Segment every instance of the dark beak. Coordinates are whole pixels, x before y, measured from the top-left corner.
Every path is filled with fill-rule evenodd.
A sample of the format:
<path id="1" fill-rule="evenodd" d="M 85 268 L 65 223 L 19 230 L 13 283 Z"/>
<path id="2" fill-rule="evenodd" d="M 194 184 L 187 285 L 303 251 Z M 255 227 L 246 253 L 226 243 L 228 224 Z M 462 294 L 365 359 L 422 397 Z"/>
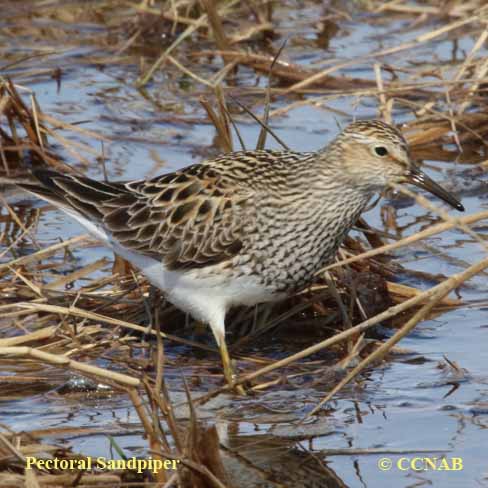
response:
<path id="1" fill-rule="evenodd" d="M 465 211 L 464 207 L 457 198 L 439 185 L 419 169 L 416 167 L 412 167 L 407 177 L 407 182 L 408 182 L 427 191 L 436 196 L 452 207 L 460 211 Z"/>

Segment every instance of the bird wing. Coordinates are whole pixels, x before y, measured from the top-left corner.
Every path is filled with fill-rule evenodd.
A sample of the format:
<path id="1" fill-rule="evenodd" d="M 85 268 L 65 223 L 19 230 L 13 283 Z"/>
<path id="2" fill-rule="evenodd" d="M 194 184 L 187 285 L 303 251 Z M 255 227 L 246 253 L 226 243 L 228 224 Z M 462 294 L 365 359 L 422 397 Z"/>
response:
<path id="1" fill-rule="evenodd" d="M 162 260 L 169 270 L 198 268 L 226 261 L 238 254 L 242 247 L 245 203 L 252 195 L 247 191 L 240 191 L 210 166 L 194 165 L 179 171 L 148 180 L 141 180 L 125 183 L 105 183 L 74 175 L 65 175 L 49 170 L 38 170 L 33 172 L 36 182 L 18 185 L 67 211 L 75 212 L 101 226 L 113 240 L 127 249 Z"/>

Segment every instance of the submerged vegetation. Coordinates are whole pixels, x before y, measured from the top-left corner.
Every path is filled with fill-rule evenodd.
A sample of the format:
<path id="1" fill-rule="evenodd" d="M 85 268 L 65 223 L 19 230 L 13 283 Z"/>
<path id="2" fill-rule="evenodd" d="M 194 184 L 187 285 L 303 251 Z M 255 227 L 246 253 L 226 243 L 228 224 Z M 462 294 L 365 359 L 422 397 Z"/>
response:
<path id="1" fill-rule="evenodd" d="M 95 241 L 85 234 L 48 240 L 41 233 L 51 210 L 19 195 L 9 183 L 32 167 L 47 166 L 66 172 L 89 172 L 103 178 L 124 177 L 117 164 L 117 143 L 144 144 L 158 172 L 167 171 L 163 144 L 183 147 L 200 158 L 251 145 L 250 127 L 257 128 L 256 148 L 296 144 L 284 121 L 308 107 L 341 124 L 366 113 L 361 106 L 390 123 L 397 122 L 411 145 L 414 159 L 443 162 L 433 169 L 451 174 L 455 163 L 475 177 L 486 170 L 488 132 L 487 59 L 486 51 L 488 7 L 481 2 L 329 2 L 301 2 L 184 0 L 180 1 L 40 1 L 4 2 L 0 91 L 0 380 L 3 402 L 54 392 L 65 398 L 129 399 L 138 418 L 135 430 L 145 438 L 145 459 L 178 461 L 177 470 L 101 470 L 25 469 L 27 456 L 86 461 L 87 453 L 75 452 L 63 438 L 107 434 L 117 458 L 131 457 L 118 446 L 113 433 L 99 426 L 61 429 L 37 429 L 34 424 L 18 430 L 0 424 L 0 486 L 164 486 L 197 487 L 252 486 L 346 486 L 322 460 L 328 453 L 302 449 L 288 443 L 273 463 L 262 466 L 259 458 L 220 443 L 214 406 L 226 404 L 240 416 L 241 401 L 226 394 L 217 350 L 212 341 L 193 337 L 197 325 L 151 289 L 143 277 L 120 257 L 99 256 Z M 459 292 L 470 287 L 469 278 L 487 276 L 486 210 L 453 217 L 420 195 L 403 190 L 398 206 L 414 200 L 429 213 L 406 225 L 398 219 L 398 208 L 390 201 L 379 210 L 381 229 L 361 218 L 332 265 L 320 272 L 312 286 L 283 303 L 236 310 L 226 319 L 232 336 L 231 351 L 239 372 L 238 382 L 245 385 L 264 424 L 271 409 L 260 395 L 308 392 L 300 411 L 286 417 L 298 439 L 308 439 L 306 428 L 315 416 L 326 415 L 329 401 L 351 382 L 366 387 L 363 372 L 406 352 L 396 344 L 422 321 L 466 304 Z M 58 93 L 83 76 L 84 69 L 93 69 L 124 87 L 111 99 L 90 79 L 94 103 L 110 103 L 110 109 L 87 120 L 78 118 L 76 107 L 61 107 L 54 116 L 39 100 L 38 90 L 54 86 Z M 450 276 L 413 270 L 396 259 L 413 246 L 449 262 Z M 453 259 L 425 239 L 454 231 L 476 245 L 476 260 Z M 348 53 L 350 33 L 362 22 L 380 31 L 384 45 L 379 51 L 362 45 Z M 193 143 L 190 127 L 208 125 L 215 136 L 211 144 Z M 438 45 L 450 41 L 452 57 L 439 63 Z M 374 331 L 378 324 L 392 328 L 388 339 Z M 420 287 L 408 286 L 400 277 L 413 277 Z M 447 365 L 460 377 L 463 371 L 446 358 Z M 269 346 L 269 337 L 284 345 L 277 350 Z M 81 250 L 92 256 L 87 262 L 77 254 Z M 340 52 L 330 47 L 338 37 Z M 134 174 L 143 176 L 133 160 Z M 249 484 L 238 481 L 249 475 Z"/>

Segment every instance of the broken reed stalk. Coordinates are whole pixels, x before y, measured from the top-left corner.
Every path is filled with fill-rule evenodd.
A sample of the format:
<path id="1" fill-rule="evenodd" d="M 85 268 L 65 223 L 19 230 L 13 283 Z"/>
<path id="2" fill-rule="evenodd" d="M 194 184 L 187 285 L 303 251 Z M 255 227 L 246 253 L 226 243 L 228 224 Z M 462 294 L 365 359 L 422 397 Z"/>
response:
<path id="1" fill-rule="evenodd" d="M 366 259 L 389 252 L 425 239 L 428 237 L 441 233 L 456 227 L 459 223 L 451 221 L 447 222 L 444 222 L 434 225 L 412 235 L 394 242 L 365 252 L 336 262 L 322 269 L 319 273 L 333 269 L 342 266 Z M 468 225 L 483 220 L 488 219 L 488 211 L 484 211 L 458 218 L 457 220 L 464 225 Z"/>
<path id="2" fill-rule="evenodd" d="M 200 97 L 200 103 L 206 111 L 208 117 L 216 129 L 221 148 L 224 152 L 231 152 L 233 149 L 232 139 L 227 116 L 223 109 L 223 105 L 220 101 L 218 105 L 219 109 L 218 115 L 208 100 L 204 97 Z"/>
<path id="3" fill-rule="evenodd" d="M 441 217 L 444 221 L 452 223 L 458 228 L 467 234 L 480 244 L 488 252 L 488 245 L 482 237 L 459 219 L 458 217 L 453 217 L 447 212 L 441 208 L 433 204 L 426 198 L 420 194 L 415 193 L 404 187 L 394 184 L 394 188 L 398 191 L 416 200 L 415 201 L 428 210 L 435 213 Z"/>
<path id="4" fill-rule="evenodd" d="M 328 401 L 347 384 L 352 380 L 371 363 L 381 360 L 398 342 L 412 331 L 421 320 L 425 319 L 438 302 L 453 290 L 458 287 L 463 283 L 488 267 L 488 256 L 482 260 L 474 264 L 462 272 L 452 276 L 437 286 L 435 292 L 431 294 L 427 303 L 415 313 L 411 319 L 390 338 L 371 354 L 364 359 L 341 381 L 327 394 L 307 416 L 308 417 L 316 414 L 321 408 Z"/>
<path id="5" fill-rule="evenodd" d="M 374 68 L 375 76 L 378 88 L 379 98 L 379 111 L 386 123 L 392 124 L 392 110 L 393 98 L 389 98 L 387 101 L 381 70 L 381 63 L 375 63 Z"/>
<path id="6" fill-rule="evenodd" d="M 28 342 L 33 342 L 45 340 L 50 338 L 54 335 L 58 328 L 58 327 L 53 325 L 37 330 L 36 331 L 18 336 L 9 337 L 0 339 L 0 348 L 4 348 L 14 346 L 18 346 L 21 344 Z"/>
<path id="7" fill-rule="evenodd" d="M 217 8 L 217 3 L 213 0 L 200 0 L 200 2 L 203 6 L 207 13 L 209 23 L 211 27 L 215 42 L 219 50 L 224 51 L 228 50 L 230 47 L 230 43 L 226 35 L 221 16 L 219 14 Z M 228 62 L 224 55 L 223 57 L 224 64 Z"/>
<path id="8" fill-rule="evenodd" d="M 18 217 L 11 207 L 7 202 L 4 197 L 0 193 L 0 202 L 4 208 L 6 208 L 10 216 L 15 222 L 23 232 L 23 234 L 28 235 L 32 241 L 35 246 L 40 250 L 40 246 L 37 241 L 35 237 Z"/>
<path id="9" fill-rule="evenodd" d="M 264 113 L 260 131 L 256 145 L 256 149 L 259 150 L 265 149 L 266 137 L 269 132 L 268 123 L 269 125 L 269 116 L 271 105 L 271 84 L 273 76 L 273 69 L 275 65 L 287 43 L 288 39 L 285 39 L 278 51 L 274 57 L 270 65 L 268 75 L 267 86 L 265 96 L 264 109 Z M 285 149 L 289 149 L 288 148 L 284 146 Z"/>
<path id="10" fill-rule="evenodd" d="M 9 357 L 30 357 L 41 361 L 50 364 L 67 368 L 85 375 L 103 379 L 110 382 L 111 385 L 116 384 L 119 386 L 134 387 L 140 386 L 140 381 L 137 379 L 124 374 L 114 372 L 95 366 L 70 359 L 63 355 L 49 353 L 38 349 L 25 346 L 14 346 L 10 347 L 0 347 L 0 356 Z"/>
<path id="11" fill-rule="evenodd" d="M 148 438 L 150 449 L 155 452 L 161 451 L 161 439 L 154 427 L 144 407 L 144 404 L 136 388 L 130 388 L 126 390 L 132 402 L 142 424 Z M 163 469 L 156 472 L 156 479 L 158 483 L 166 482 L 166 477 L 165 470 Z M 161 456 L 155 454 L 155 459 L 161 459 Z"/>
<path id="12" fill-rule="evenodd" d="M 20 461 L 24 464 L 25 464 L 26 460 L 24 454 L 6 438 L 4 434 L 0 432 L 0 445 L 2 445 L 13 455 Z"/>
<path id="13" fill-rule="evenodd" d="M 275 139 L 275 141 L 279 144 L 286 150 L 291 150 L 282 139 L 267 125 L 262 121 L 248 108 L 233 96 L 229 94 L 229 96 L 234 102 L 257 122 L 261 127 L 264 130 Z"/>
<path id="14" fill-rule="evenodd" d="M 154 438 L 149 446 L 153 451 L 161 450 L 163 446 L 165 450 L 169 450 L 169 445 L 164 432 L 160 425 L 159 410 L 165 419 L 167 417 L 167 413 L 172 409 L 166 405 L 162 408 L 162 403 L 161 392 L 164 385 L 164 363 L 165 359 L 162 339 L 160 331 L 160 326 L 158 309 L 156 307 L 151 316 L 151 324 L 156 330 L 157 345 L 156 354 L 156 371 L 155 386 L 153 389 L 146 378 L 143 382 L 149 402 L 152 421 L 152 430 Z M 156 477 L 158 482 L 166 481 L 166 476 L 164 472 L 157 472 Z M 163 458 L 156 451 L 155 458 L 162 460 Z M 177 437 L 178 433 L 176 428 L 176 432 L 172 431 L 173 435 Z M 168 421 L 168 425 L 173 425 Z"/>
<path id="15" fill-rule="evenodd" d="M 0 264 L 0 273 L 5 271 L 9 271 L 9 268 L 23 266 L 29 263 L 34 261 L 43 259 L 48 256 L 55 253 L 60 249 L 65 248 L 73 244 L 78 244 L 83 241 L 92 238 L 87 234 L 83 234 L 53 245 L 47 248 L 38 251 L 29 255 L 20 257 L 9 262 L 8 263 Z"/>
<path id="16" fill-rule="evenodd" d="M 190 413 L 190 427 L 187 431 L 186 441 L 184 446 L 180 439 L 181 431 L 177 424 L 164 380 L 161 374 L 161 383 L 153 388 L 146 377 L 143 381 L 148 401 L 145 408 L 136 390 L 132 389 L 129 393 L 140 417 L 150 441 L 150 451 L 156 459 L 177 459 L 190 470 L 191 486 L 208 486 L 207 481 L 213 486 L 220 488 L 226 488 L 220 480 L 227 480 L 227 476 L 220 458 L 218 437 L 215 427 L 205 430 L 198 425 L 194 405 L 184 377 L 183 381 Z M 166 422 L 175 444 L 176 454 L 170 452 L 170 447 L 165 433 L 160 424 L 160 412 Z M 185 486 L 185 475 L 178 470 L 176 474 L 181 486 Z M 158 356 L 162 359 L 162 349 L 158 348 Z M 160 337 L 157 342 L 163 344 Z M 150 416 L 153 420 L 151 425 Z"/>
<path id="17" fill-rule="evenodd" d="M 229 112 L 227 108 L 227 104 L 225 98 L 225 94 L 221 84 L 215 86 L 215 93 L 217 101 L 217 105 L 219 113 L 219 117 L 222 122 L 222 126 L 225 131 L 225 135 L 228 146 L 230 149 L 227 151 L 231 152 L 234 150 L 232 137 L 232 133 L 229 121 L 231 117 Z"/>

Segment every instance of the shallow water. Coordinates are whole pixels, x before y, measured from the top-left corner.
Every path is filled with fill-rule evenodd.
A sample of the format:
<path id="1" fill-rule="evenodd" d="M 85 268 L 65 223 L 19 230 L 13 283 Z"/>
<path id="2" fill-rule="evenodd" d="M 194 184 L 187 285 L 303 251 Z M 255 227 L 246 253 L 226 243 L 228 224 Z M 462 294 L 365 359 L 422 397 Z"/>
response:
<path id="1" fill-rule="evenodd" d="M 384 487 L 433 486 L 437 487 L 488 486 L 486 455 L 488 420 L 488 352 L 485 346 L 488 321 L 488 307 L 475 303 L 486 299 L 486 276 L 477 276 L 461 294 L 467 305 L 420 324 L 414 333 L 399 344 L 412 353 L 369 372 L 362 388 L 348 387 L 335 398 L 328 413 L 298 429 L 291 421 L 302 417 L 326 393 L 322 390 L 276 391 L 261 394 L 258 400 L 220 397 L 200 410 L 199 417 L 216 422 L 222 443 L 241 449 L 245 456 L 278 471 L 289 486 L 325 486 L 310 473 L 302 475 L 302 481 L 291 481 L 291 463 L 300 464 L 300 450 L 313 451 L 342 482 L 331 486 Z M 64 53 L 42 59 L 42 68 L 62 67 L 64 72 L 59 89 L 53 79 L 22 78 L 28 69 L 12 70 L 13 79 L 33 89 L 44 112 L 69 122 L 86 121 L 80 126 L 107 135 L 112 141 L 103 145 L 110 179 L 129 179 L 173 170 L 218 153 L 213 144 L 215 133 L 197 102 L 200 86 L 194 86 L 172 67 L 150 84 L 145 95 L 131 85 L 139 74 L 137 66 L 131 62 L 100 65 L 86 57 L 104 56 L 104 50 L 81 41 L 104 26 L 85 24 L 74 26 Z M 146 443 L 129 399 L 108 393 L 96 398 L 81 393 L 74 398 L 57 393 L 54 389 L 34 396 L 0 399 L 0 421 L 16 431 L 37 429 L 93 427 L 114 435 L 119 445 L 133 455 L 143 456 Z M 351 21 L 343 21 L 339 35 L 332 39 L 328 50 L 307 47 L 307 56 L 291 40 L 288 57 L 305 65 L 341 58 L 351 58 L 407 41 L 425 31 L 425 27 L 401 33 L 408 20 L 399 20 L 371 27 L 357 12 Z M 482 248 L 455 230 L 431 238 L 426 242 L 443 253 L 435 255 L 417 246 L 397 252 L 398 260 L 407 268 L 435 274 L 455 274 L 484 255 Z M 335 118 L 344 125 L 349 118 L 306 106 L 289 111 L 288 116 L 273 120 L 272 126 L 294 150 L 311 151 L 324 145 L 337 133 Z M 438 170 L 429 174 L 460 192 L 468 214 L 488 208 L 483 193 L 471 192 L 473 176 L 468 167 L 450 163 L 432 162 Z M 81 229 L 57 211 L 44 212 L 36 237 L 42 246 L 79 234 Z M 462 471 L 403 471 L 395 467 L 399 457 L 462 457 Z M 0 51 L 8 60 L 54 46 L 52 41 L 25 34 L 22 42 L 0 34 Z M 107 455 L 111 449 L 109 439 L 104 435 L 79 435 L 75 433 L 62 435 L 63 442 L 85 455 Z M 418 230 L 432 219 L 423 209 L 406 202 L 381 202 L 396 207 L 398 225 L 407 226 L 406 235 Z M 358 118 L 376 116 L 376 100 L 344 97 L 326 102 L 330 107 Z M 416 63 L 437 57 L 446 64 L 452 59 L 453 41 L 442 39 L 416 51 Z M 112 259 L 112 253 L 100 247 L 74 251 L 80 266 L 104 256 Z M 325 455 L 319 451 L 338 448 L 385 449 L 385 454 Z M 240 130 L 248 147 L 252 147 L 260 130 L 254 123 L 240 123 Z M 350 75 L 374 80 L 372 63 L 364 63 L 345 70 Z M 297 19 L 289 6 L 280 15 L 280 33 L 289 32 Z M 424 289 L 432 284 L 406 274 L 397 280 Z M 76 165 L 92 177 L 102 178 L 102 167 L 94 162 L 87 167 Z M 477 37 L 466 35 L 458 40 L 457 49 L 469 51 Z M 372 226 L 383 228 L 378 207 L 365 217 Z M 451 374 L 444 356 L 467 371 L 461 378 Z M 254 84 L 255 75 L 243 68 L 238 82 L 244 86 Z M 101 152 L 101 142 L 70 133 L 66 137 L 81 140 Z M 316 36 L 307 25 L 297 31 L 312 44 Z M 276 355 L 286 355 L 289 345 L 273 340 Z M 393 469 L 384 472 L 377 465 L 385 457 L 393 459 Z M 249 475 L 247 486 L 276 486 L 272 481 L 262 484 Z M 300 15 L 315 16 L 321 9 L 314 5 Z M 3 25 L 18 25 L 18 18 L 5 18 Z M 395 115 L 397 123 L 407 117 L 400 109 Z M 410 453 L 394 455 L 388 453 L 400 448 Z M 399 58 L 393 56 L 385 60 L 401 64 Z M 265 416 L 257 406 L 270 408 Z M 230 471 L 238 470 L 228 458 Z M 218 69 L 210 63 L 209 73 Z M 182 90 L 183 80 L 191 86 Z M 40 67 L 34 59 L 30 67 Z M 268 147 L 278 147 L 271 139 Z M 184 399 L 176 391 L 176 401 Z M 265 354 L 274 355 L 269 346 Z"/>

